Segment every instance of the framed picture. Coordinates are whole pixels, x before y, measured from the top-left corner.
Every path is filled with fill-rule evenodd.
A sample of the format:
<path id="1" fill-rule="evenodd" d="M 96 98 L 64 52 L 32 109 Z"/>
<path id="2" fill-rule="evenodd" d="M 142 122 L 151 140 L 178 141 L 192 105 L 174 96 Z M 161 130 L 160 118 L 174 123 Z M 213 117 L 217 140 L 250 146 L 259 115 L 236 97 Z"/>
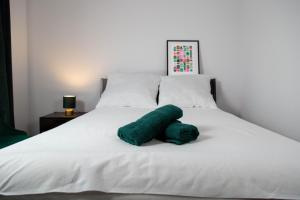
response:
<path id="1" fill-rule="evenodd" d="M 199 40 L 167 40 L 167 74 L 170 75 L 179 75 L 198 74 L 200 73 L 199 58 Z"/>

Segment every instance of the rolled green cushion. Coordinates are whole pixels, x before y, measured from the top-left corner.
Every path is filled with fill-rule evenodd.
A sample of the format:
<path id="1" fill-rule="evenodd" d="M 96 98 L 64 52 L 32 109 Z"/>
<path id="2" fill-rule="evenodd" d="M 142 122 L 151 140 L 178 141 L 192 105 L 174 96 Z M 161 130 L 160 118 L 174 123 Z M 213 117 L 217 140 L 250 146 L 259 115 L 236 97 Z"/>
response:
<path id="1" fill-rule="evenodd" d="M 139 146 L 153 139 L 159 134 L 163 133 L 168 125 L 178 118 L 182 117 L 183 113 L 181 109 L 173 105 L 167 105 L 159 108 L 145 115 L 136 121 L 119 128 L 118 132 L 118 136 L 123 140 L 128 143 Z"/>
<path id="2" fill-rule="evenodd" d="M 199 133 L 197 127 L 193 126 L 193 125 L 181 123 L 180 121 L 176 120 L 176 121 L 172 123 L 168 126 L 163 134 L 159 134 L 157 137 L 157 139 L 167 142 L 174 143 L 178 145 L 184 144 L 194 140 L 196 140 L 199 135 Z"/>

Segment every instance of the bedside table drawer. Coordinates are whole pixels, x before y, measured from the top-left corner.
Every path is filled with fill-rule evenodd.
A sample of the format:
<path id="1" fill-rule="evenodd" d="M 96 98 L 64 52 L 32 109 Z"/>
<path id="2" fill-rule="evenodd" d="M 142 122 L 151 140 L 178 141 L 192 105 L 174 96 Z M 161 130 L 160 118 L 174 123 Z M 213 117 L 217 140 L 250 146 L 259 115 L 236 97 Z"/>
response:
<path id="1" fill-rule="evenodd" d="M 41 133 L 54 128 L 61 125 L 78 117 L 86 113 L 84 112 L 76 112 L 74 115 L 70 116 L 66 116 L 65 117 L 64 112 L 57 112 L 41 117 L 40 118 L 39 124 L 40 126 L 40 133 Z"/>
<path id="2" fill-rule="evenodd" d="M 40 121 L 40 132 L 44 132 L 51 129 L 63 124 L 71 120 L 72 119 L 62 119 L 64 118 L 58 119 L 53 120 L 55 119 L 43 118 L 41 118 Z"/>

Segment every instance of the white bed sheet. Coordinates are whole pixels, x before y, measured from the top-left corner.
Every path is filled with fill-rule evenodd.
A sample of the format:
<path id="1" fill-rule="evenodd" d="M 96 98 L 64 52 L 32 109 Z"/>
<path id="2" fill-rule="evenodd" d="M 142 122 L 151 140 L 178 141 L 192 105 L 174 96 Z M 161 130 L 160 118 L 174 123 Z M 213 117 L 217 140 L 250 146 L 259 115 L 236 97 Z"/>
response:
<path id="1" fill-rule="evenodd" d="M 181 121 L 195 125 L 199 128 L 200 134 L 199 139 L 191 143 L 179 146 L 154 140 L 140 147 L 127 144 L 118 138 L 117 133 L 118 128 L 138 118 L 150 110 L 146 109 L 120 108 L 108 108 L 102 107 L 52 130 L 6 148 L 0 150 L 0 194 L 5 195 L 39 194 L 39 193 L 60 192 L 73 193 L 85 191 L 98 191 L 113 193 L 159 194 L 200 197 L 235 198 L 267 198 L 300 199 L 300 143 L 242 120 L 232 115 L 217 109 L 202 109 L 196 108 L 184 109 L 184 116 Z"/>

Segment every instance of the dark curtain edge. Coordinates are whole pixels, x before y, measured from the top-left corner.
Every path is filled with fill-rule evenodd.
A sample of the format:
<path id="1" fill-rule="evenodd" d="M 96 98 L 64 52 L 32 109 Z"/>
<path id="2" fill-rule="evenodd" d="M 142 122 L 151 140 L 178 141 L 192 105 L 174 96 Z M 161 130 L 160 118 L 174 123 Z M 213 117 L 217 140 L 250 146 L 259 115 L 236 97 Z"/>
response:
<path id="1" fill-rule="evenodd" d="M 9 125 L 14 128 L 15 127 L 14 114 L 13 90 L 13 81 L 12 64 L 12 60 L 11 39 L 11 30 L 10 9 L 10 4 L 9 0 L 1 0 L 1 11 L 3 27 L 1 27 L 5 30 L 3 32 L 5 51 L 5 57 L 7 77 L 7 81 L 9 100 L 10 123 Z"/>

